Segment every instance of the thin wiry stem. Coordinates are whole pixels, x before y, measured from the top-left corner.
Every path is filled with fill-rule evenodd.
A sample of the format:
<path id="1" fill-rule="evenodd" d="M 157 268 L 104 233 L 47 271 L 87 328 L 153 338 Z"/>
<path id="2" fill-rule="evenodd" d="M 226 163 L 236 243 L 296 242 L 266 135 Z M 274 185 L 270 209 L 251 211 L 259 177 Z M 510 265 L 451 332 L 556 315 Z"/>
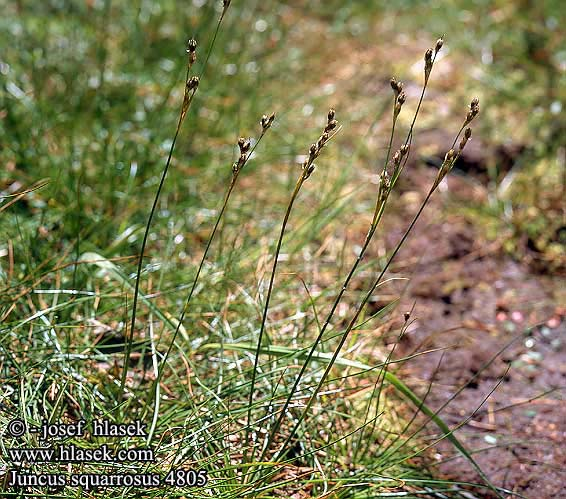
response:
<path id="1" fill-rule="evenodd" d="M 304 182 L 307 180 L 314 170 L 314 160 L 319 156 L 320 152 L 326 143 L 333 138 L 339 130 L 336 119 L 334 120 L 335 112 L 332 108 L 328 114 L 328 121 L 323 133 L 320 137 L 316 144 L 312 144 L 309 150 L 309 158 L 303 163 L 301 175 L 299 176 L 292 194 L 287 206 L 276 247 L 267 294 L 264 306 L 253 366 L 248 405 L 246 436 L 246 442 L 249 443 L 251 421 L 251 417 L 257 372 L 264 331 L 266 326 L 268 310 L 273 288 L 279 255 L 286 227 L 295 201 Z M 244 462 L 246 461 L 247 455 L 244 455 Z"/>
<path id="2" fill-rule="evenodd" d="M 312 406 L 332 368 L 340 352 L 363 309 L 378 286 L 388 268 L 402 246 L 418 220 L 434 191 L 435 190 L 431 189 L 401 239 L 396 246 L 383 269 L 374 283 L 358 307 L 354 315 L 343 334 L 336 349 L 312 395 L 310 397 L 302 413 L 296 422 L 281 448 L 284 453 L 293 437 Z M 281 457 L 277 455 L 277 460 Z"/>
<path id="3" fill-rule="evenodd" d="M 385 197 L 377 196 L 376 201 L 376 205 L 372 221 L 364 242 L 358 255 L 330 309 L 322 328 L 312 345 L 308 355 L 302 366 L 288 395 L 277 421 L 274 425 L 268 439 L 267 449 L 277 433 L 292 399 L 298 388 L 300 382 L 318 346 L 319 345 L 350 282 L 357 270 L 374 235 L 384 212 L 389 193 L 394 186 L 402 169 L 402 166 L 394 171 L 390 187 L 387 192 Z M 420 98 L 410 128 L 404 144 L 409 146 L 415 124 L 418 116 L 428 83 L 429 79 L 426 76 Z M 394 101 L 393 120 L 392 127 L 386 159 L 384 165 L 384 171 L 387 166 L 391 151 L 397 115 L 395 111 L 396 98 Z M 403 165 L 406 164 L 408 157 L 408 150 Z M 435 53 L 433 60 L 433 65 L 436 57 Z"/>
<path id="4" fill-rule="evenodd" d="M 197 271 L 177 322 L 177 324 L 170 343 L 161 363 L 164 366 L 171 352 L 185 317 L 187 311 L 195 290 L 203 267 L 223 216 L 227 208 L 229 200 L 238 180 L 241 171 L 265 135 L 266 129 L 263 129 L 260 136 L 240 166 L 233 173 L 221 208 L 216 220 L 212 231 L 208 239 L 205 249 L 198 266 Z M 160 369 L 159 374 L 156 378 L 154 384 L 156 392 L 163 374 L 164 369 Z"/>
<path id="5" fill-rule="evenodd" d="M 388 369 L 396 347 L 401 340 L 410 324 L 411 324 L 408 319 L 411 313 L 407 316 L 397 339 L 387 356 L 377 376 L 372 393 L 368 402 L 366 412 L 364 418 L 364 424 L 367 422 L 370 415 L 372 404 L 374 397 L 376 398 L 375 407 L 376 414 L 378 414 L 382 391 L 385 380 L 385 374 Z M 357 462 L 357 456 L 362 449 L 366 450 L 369 446 L 371 442 L 367 439 L 365 445 L 362 445 L 365 432 L 365 428 L 360 432 L 353 456 L 352 462 Z M 377 419 L 375 419 L 369 431 L 370 436 L 374 432 L 377 424 Z"/>
<path id="6" fill-rule="evenodd" d="M 127 339 L 121 380 L 120 391 L 122 394 L 125 386 L 127 371 L 133 339 L 133 332 L 134 332 L 141 275 L 144 254 L 146 246 L 150 228 L 154 215 L 170 164 L 175 144 L 183 121 L 179 119 L 175 134 L 170 148 L 166 164 L 161 176 L 160 182 L 154 199 L 146 225 L 143 238 L 138 262 L 132 308 L 132 315 L 130 329 Z"/>
<path id="7" fill-rule="evenodd" d="M 249 441 L 249 436 L 251 421 L 251 415 L 255 388 L 256 376 L 259 360 L 260 353 L 267 316 L 270 301 L 274 282 L 275 274 L 277 267 L 278 259 L 286 227 L 292 208 L 305 179 L 303 172 L 297 181 L 286 210 L 283 222 L 281 228 L 275 252 L 268 289 L 265 301 L 255 355 L 254 364 L 252 372 L 251 385 L 249 394 L 247 422 L 246 441 Z"/>
<path id="8" fill-rule="evenodd" d="M 355 326 L 358 318 L 365 306 L 380 283 L 389 267 L 408 237 L 439 184 L 441 179 L 448 173 L 460 154 L 458 154 L 445 161 L 439 171 L 437 177 L 414 217 L 390 256 L 381 272 L 360 304 L 342 336 L 327 367 L 301 415 L 298 419 L 282 447 L 284 451 L 312 406 L 332 368 L 350 333 Z"/>
<path id="9" fill-rule="evenodd" d="M 194 47 L 190 53 L 185 77 L 184 96 L 174 137 L 170 147 L 166 163 L 162 173 L 156 194 L 154 198 L 148 219 L 145 228 L 136 273 L 136 277 L 129 334 L 127 334 L 123 368 L 122 373 L 120 387 L 120 398 L 123 394 L 127 375 L 127 371 L 133 340 L 137 310 L 142 269 L 144 256 L 151 225 L 170 165 L 173 153 L 181 128 L 199 85 L 200 77 L 189 78 L 191 68 L 194 62 Z M 212 43 L 210 44 L 201 75 L 213 49 L 214 43 L 225 13 L 230 2 L 224 4 L 225 5 L 217 24 L 215 33 Z"/>

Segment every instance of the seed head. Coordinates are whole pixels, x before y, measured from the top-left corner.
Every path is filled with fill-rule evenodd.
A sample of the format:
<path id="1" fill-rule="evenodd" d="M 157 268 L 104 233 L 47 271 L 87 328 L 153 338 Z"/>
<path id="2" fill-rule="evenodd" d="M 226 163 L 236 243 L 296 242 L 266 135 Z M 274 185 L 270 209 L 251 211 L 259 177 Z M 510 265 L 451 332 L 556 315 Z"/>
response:
<path id="1" fill-rule="evenodd" d="M 332 107 L 328 112 L 327 119 L 327 124 L 324 130 L 325 133 L 328 133 L 335 129 L 338 125 L 337 119 L 336 121 L 335 118 L 335 111 Z"/>
<path id="2" fill-rule="evenodd" d="M 326 126 L 325 128 L 325 132 L 329 132 L 333 130 L 337 127 L 338 123 L 337 120 L 333 119 L 334 120 L 329 121 Z"/>
<path id="3" fill-rule="evenodd" d="M 398 150 L 394 153 L 393 158 L 393 162 L 395 166 L 399 166 L 400 163 L 402 158 L 402 155 L 400 150 Z"/>
<path id="4" fill-rule="evenodd" d="M 435 48 L 435 53 L 438 53 L 442 47 L 444 42 L 443 38 L 441 37 L 437 40 Z"/>
<path id="5" fill-rule="evenodd" d="M 262 127 L 262 130 L 265 131 L 269 128 L 270 128 L 275 118 L 275 113 L 272 113 L 272 114 L 268 116 L 264 114 L 261 119 L 260 123 Z"/>
<path id="6" fill-rule="evenodd" d="M 477 97 L 472 100 L 470 104 L 470 108 L 467 114 L 466 120 L 466 124 L 470 123 L 477 115 L 478 114 L 480 109 L 479 104 L 479 100 Z"/>
<path id="7" fill-rule="evenodd" d="M 329 133 L 325 131 L 320 137 L 317 142 L 316 144 L 317 150 L 317 152 L 323 147 L 328 140 L 329 138 Z"/>
<path id="8" fill-rule="evenodd" d="M 431 71 L 432 69 L 433 61 L 432 63 L 433 54 L 433 50 L 429 48 L 425 53 L 425 58 L 424 56 L 425 64 L 425 71 L 424 69 L 425 75 L 425 79 L 428 79 Z"/>
<path id="9" fill-rule="evenodd" d="M 187 48 L 186 50 L 188 53 L 195 52 L 197 47 L 197 44 L 196 40 L 191 38 L 191 39 L 188 40 L 187 44 Z"/>
<path id="10" fill-rule="evenodd" d="M 452 168 L 456 157 L 456 152 L 451 148 L 446 154 L 443 162 L 439 170 L 433 186 L 433 188 L 436 188 L 450 171 Z"/>
<path id="11" fill-rule="evenodd" d="M 403 157 L 404 156 L 409 152 L 409 145 L 407 144 L 403 144 L 405 145 L 401 146 L 400 151 Z"/>
<path id="12" fill-rule="evenodd" d="M 246 139 L 242 137 L 238 139 L 238 144 L 240 151 L 241 154 L 244 155 L 248 152 L 251 146 L 251 143 L 249 139 Z"/>
<path id="13" fill-rule="evenodd" d="M 391 77 L 390 81 L 390 85 L 393 90 L 396 91 L 397 91 L 397 82 L 395 77 Z"/>
<path id="14" fill-rule="evenodd" d="M 308 179 L 310 176 L 314 171 L 316 167 L 315 165 L 311 163 L 310 163 L 309 160 L 305 161 L 302 168 L 303 168 L 304 172 L 304 180 Z"/>
<path id="15" fill-rule="evenodd" d="M 390 84 L 395 94 L 395 97 L 397 97 L 402 90 L 403 86 L 403 83 L 396 80 L 393 76 L 390 80 Z"/>
<path id="16" fill-rule="evenodd" d="M 454 150 L 455 149 L 451 149 L 446 153 L 444 161 L 445 164 L 451 163 L 454 158 L 455 158 L 456 154 Z"/>
<path id="17" fill-rule="evenodd" d="M 378 201 L 382 202 L 386 199 L 389 193 L 391 185 L 390 179 L 386 169 L 383 170 L 380 176 L 378 196 Z"/>
<path id="18" fill-rule="evenodd" d="M 410 316 L 410 311 L 409 313 L 408 311 L 404 313 L 404 319 L 406 323 L 409 320 Z"/>
<path id="19" fill-rule="evenodd" d="M 188 81 L 186 86 L 188 91 L 196 90 L 198 88 L 200 80 L 198 76 L 192 76 Z"/>
<path id="20" fill-rule="evenodd" d="M 406 99 L 406 95 L 404 91 L 401 91 L 397 96 L 395 105 L 394 110 L 394 117 L 396 118 L 400 112 L 403 104 L 405 103 Z"/>
<path id="21" fill-rule="evenodd" d="M 315 169 L 313 162 L 319 155 L 322 149 L 330 138 L 331 132 L 338 127 L 338 123 L 335 117 L 335 109 L 330 109 L 327 116 L 327 123 L 322 134 L 320 136 L 316 143 L 312 144 L 309 148 L 309 157 L 302 163 L 303 175 L 303 180 L 308 179 Z"/>
<path id="22" fill-rule="evenodd" d="M 459 150 L 462 151 L 470 138 L 471 138 L 472 132 L 471 128 L 467 127 L 469 128 L 466 128 L 463 136 L 459 145 Z"/>

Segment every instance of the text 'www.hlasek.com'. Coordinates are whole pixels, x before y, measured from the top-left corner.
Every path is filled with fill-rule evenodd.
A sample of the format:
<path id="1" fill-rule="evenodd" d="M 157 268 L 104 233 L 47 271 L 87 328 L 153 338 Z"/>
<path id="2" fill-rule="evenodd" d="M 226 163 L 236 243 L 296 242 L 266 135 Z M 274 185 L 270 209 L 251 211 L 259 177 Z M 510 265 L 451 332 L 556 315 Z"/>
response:
<path id="1" fill-rule="evenodd" d="M 114 487 L 138 487 L 145 488 L 168 487 L 205 487 L 208 482 L 207 471 L 172 467 L 156 470 L 156 459 L 154 450 L 149 447 L 128 446 L 120 448 L 115 444 L 125 442 L 129 443 L 131 439 L 147 437 L 146 425 L 139 421 L 128 423 L 114 423 L 107 420 L 94 420 L 88 424 L 84 419 L 74 423 L 49 423 L 43 420 L 42 425 L 28 428 L 22 419 L 12 419 L 7 426 L 2 438 L 19 438 L 29 433 L 36 436 L 39 445 L 35 447 L 4 447 L 10 466 L 6 471 L 6 483 L 9 488 L 24 489 L 30 487 L 41 487 L 56 488 L 68 486 L 73 487 L 81 487 L 86 490 Z M 79 465 L 83 463 L 80 472 L 73 472 L 72 464 Z M 109 442 L 96 444 L 102 439 L 113 439 Z M 65 462 L 64 472 L 57 465 Z M 90 468 L 85 470 L 86 463 L 90 464 Z"/>

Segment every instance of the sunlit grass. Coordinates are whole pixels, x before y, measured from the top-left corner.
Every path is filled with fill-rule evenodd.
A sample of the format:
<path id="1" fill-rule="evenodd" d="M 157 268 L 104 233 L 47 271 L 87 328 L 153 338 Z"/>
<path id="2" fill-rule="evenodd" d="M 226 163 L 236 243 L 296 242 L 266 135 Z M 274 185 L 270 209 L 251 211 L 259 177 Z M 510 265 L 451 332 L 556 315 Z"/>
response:
<path id="1" fill-rule="evenodd" d="M 336 128 L 323 99 L 303 100 L 316 75 L 298 46 L 289 46 L 287 10 L 231 5 L 225 20 L 221 4 L 181 9 L 176 2 L 130 6 L 104 2 L 73 6 L 34 6 L 19 19 L 13 7 L 2 22 L 14 36 L 1 103 L 6 140 L 1 185 L 18 193 L 47 178 L 48 182 L 2 206 L 0 228 L 8 235 L 2 246 L 0 317 L 1 426 L 18 416 L 31 425 L 77 419 L 144 420 L 150 429 L 146 441 L 121 441 L 116 445 L 154 447 L 157 460 L 147 465 L 108 464 L 104 472 L 155 472 L 164 477 L 171 468 L 207 469 L 210 482 L 204 489 L 173 488 L 143 491 L 146 497 L 336 497 L 434 496 L 437 492 L 458 498 L 471 485 L 434 480 L 424 467 L 429 446 L 422 441 L 423 421 L 430 422 L 473 464 L 473 457 L 438 416 L 396 376 L 392 353 L 377 343 L 368 351 L 356 333 L 359 326 L 391 322 L 400 338 L 411 318 L 395 308 L 396 300 L 376 312 L 365 308 L 373 293 L 387 287 L 386 271 L 429 200 L 460 154 L 463 126 L 415 217 L 406 221 L 397 247 L 379 259 L 362 261 L 409 155 L 413 130 L 439 45 L 425 55 L 421 98 L 408 103 L 398 82 L 380 96 L 368 113 L 379 117 L 389 108 L 393 114 L 379 159 L 363 163 L 374 151 L 348 142 L 361 139 L 351 132 L 328 143 Z M 199 57 L 194 67 L 200 86 L 187 89 L 185 39 L 198 37 Z M 348 224 L 359 224 L 368 235 L 355 255 L 343 235 Z M 396 119 L 410 104 L 414 119 L 399 140 L 404 147 L 394 150 Z M 58 491 L 58 497 L 112 497 L 113 489 L 88 492 L 67 487 Z M 20 440 L 3 438 L 2 446 L 38 445 L 37 437 L 30 433 Z M 357 187 L 363 169 L 378 178 L 378 185 Z M 340 122 L 356 123 L 340 93 Z M 102 474 L 99 462 L 75 466 L 83 473 Z M 37 489 L 22 494 L 3 489 L 5 497 L 41 496 Z M 278 118 L 266 127 L 259 117 L 276 110 Z M 34 472 L 61 471 L 55 464 L 30 467 Z M 120 490 L 121 497 L 141 497 L 135 487 Z M 248 144 L 247 137 L 262 137 L 269 127 L 269 138 Z M 37 23 L 45 17 L 51 32 Z M 221 17 L 215 51 L 211 49 Z"/>

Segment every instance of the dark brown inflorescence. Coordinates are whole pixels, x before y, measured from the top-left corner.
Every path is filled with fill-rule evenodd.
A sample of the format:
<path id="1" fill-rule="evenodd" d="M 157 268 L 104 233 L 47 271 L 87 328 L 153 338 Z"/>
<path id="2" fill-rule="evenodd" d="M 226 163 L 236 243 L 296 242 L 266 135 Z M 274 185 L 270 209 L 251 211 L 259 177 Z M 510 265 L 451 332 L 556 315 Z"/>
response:
<path id="1" fill-rule="evenodd" d="M 310 177 L 310 176 L 315 169 L 313 162 L 318 156 L 320 152 L 332 135 L 334 133 L 336 133 L 338 126 L 338 122 L 335 118 L 335 110 L 331 108 L 328 113 L 327 118 L 327 123 L 322 133 L 317 142 L 311 145 L 309 149 L 309 156 L 303 163 L 302 167 L 304 171 L 304 180 Z"/>

